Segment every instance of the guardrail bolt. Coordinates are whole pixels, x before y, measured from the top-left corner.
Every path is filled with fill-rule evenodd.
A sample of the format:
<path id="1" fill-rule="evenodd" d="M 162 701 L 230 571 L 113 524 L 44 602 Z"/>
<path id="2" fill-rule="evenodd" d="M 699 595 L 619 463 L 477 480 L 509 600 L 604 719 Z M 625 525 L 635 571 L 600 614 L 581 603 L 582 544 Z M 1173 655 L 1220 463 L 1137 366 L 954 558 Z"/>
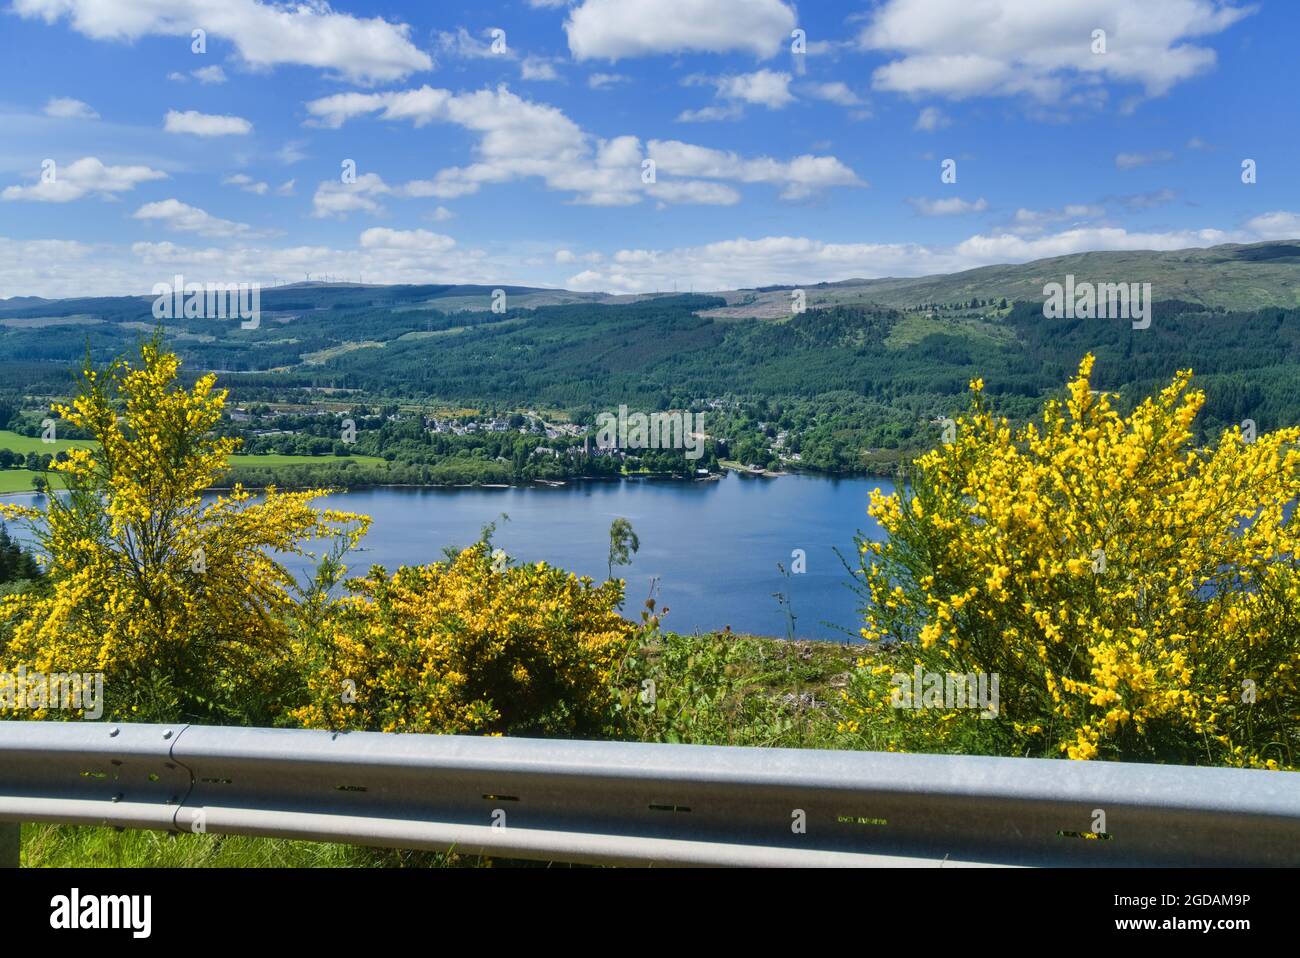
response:
<path id="1" fill-rule="evenodd" d="M 116 727 L 112 727 L 109 731 L 109 737 L 116 737 L 120 732 L 120 728 Z"/>
<path id="2" fill-rule="evenodd" d="M 170 729 L 166 729 L 163 733 L 164 740 L 170 739 L 174 732 Z"/>

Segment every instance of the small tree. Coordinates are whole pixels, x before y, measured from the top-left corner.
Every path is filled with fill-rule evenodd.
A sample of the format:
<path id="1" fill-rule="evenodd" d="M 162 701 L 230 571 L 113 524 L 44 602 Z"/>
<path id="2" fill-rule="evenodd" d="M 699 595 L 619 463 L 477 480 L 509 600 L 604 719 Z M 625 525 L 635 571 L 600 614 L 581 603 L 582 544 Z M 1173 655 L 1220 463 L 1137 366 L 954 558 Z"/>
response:
<path id="1" fill-rule="evenodd" d="M 631 556 L 639 550 L 639 539 L 633 529 L 630 521 L 622 517 L 615 519 L 610 528 L 610 544 L 608 560 L 608 578 L 613 579 L 612 569 L 616 565 L 629 565 L 631 561 Z"/>
<path id="2" fill-rule="evenodd" d="M 14 622 L 12 639 L 0 652 L 0 672 L 22 665 L 44 672 L 103 672 L 107 717 L 171 721 L 182 719 L 225 721 L 261 720 L 274 713 L 293 672 L 288 647 L 295 580 L 272 554 L 304 554 L 306 541 L 323 538 L 353 544 L 369 523 L 364 517 L 312 508 L 324 490 L 284 493 L 269 488 L 259 502 L 241 487 L 204 502 L 203 493 L 223 475 L 238 440 L 215 435 L 226 396 L 206 374 L 187 390 L 177 382 L 179 359 L 161 350 L 158 338 L 142 347 L 139 366 L 117 360 L 105 370 L 84 367 L 80 393 L 70 407 L 56 406 L 59 416 L 97 441 L 94 448 L 74 449 L 52 468 L 63 476 L 67 494 L 50 496 L 45 510 L 0 503 L 0 514 L 28 523 L 46 560 L 48 590 L 8 598 L 0 611 Z"/>

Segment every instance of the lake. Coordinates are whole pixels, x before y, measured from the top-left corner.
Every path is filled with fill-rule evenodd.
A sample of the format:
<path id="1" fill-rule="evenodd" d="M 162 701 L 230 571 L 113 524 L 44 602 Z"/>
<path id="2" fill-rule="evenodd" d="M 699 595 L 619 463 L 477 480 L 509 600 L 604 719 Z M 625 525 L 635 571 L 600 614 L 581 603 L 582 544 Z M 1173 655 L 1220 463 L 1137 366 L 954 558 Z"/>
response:
<path id="1" fill-rule="evenodd" d="M 351 575 L 363 574 L 373 563 L 389 569 L 441 560 L 444 545 L 472 545 L 487 522 L 498 521 L 493 543 L 518 561 L 544 561 L 600 581 L 606 577 L 610 524 L 618 517 L 629 519 L 641 544 L 630 565 L 614 570 L 628 582 L 623 614 L 635 622 L 656 578 L 660 605 L 671 609 L 662 626 L 678 632 L 709 631 L 731 625 L 732 631 L 781 636 L 787 635 L 786 616 L 774 593 L 789 595 L 797 638 L 841 639 L 857 635 L 859 600 L 836 550 L 855 563 L 853 538 L 858 529 L 877 539 L 884 533 L 865 512 L 872 488 L 894 491 L 890 479 L 795 476 L 760 478 L 730 474 L 718 481 L 637 480 L 577 482 L 560 487 L 456 488 L 367 488 L 340 493 L 323 500 L 331 507 L 369 515 L 374 522 L 360 549 L 344 558 Z M 795 549 L 804 551 L 807 571 L 784 578 L 777 563 L 790 570 Z M 311 563 L 288 555 L 284 564 L 305 580 Z M 17 539 L 26 540 L 20 528 L 10 526 Z"/>
<path id="2" fill-rule="evenodd" d="M 610 523 L 620 516 L 630 521 L 641 543 L 630 565 L 614 571 L 628 582 L 624 615 L 636 620 L 655 577 L 659 580 L 659 603 L 671 608 L 663 627 L 685 632 L 721 629 L 770 635 L 786 635 L 786 617 L 773 593 L 786 592 L 791 599 L 797 637 L 843 640 L 846 629 L 857 635 L 859 598 L 849 589 L 850 577 L 834 550 L 854 562 L 853 536 L 858 529 L 877 539 L 884 534 L 866 512 L 869 492 L 877 486 L 890 493 L 894 485 L 886 479 L 791 476 L 764 479 L 729 475 L 719 481 L 691 482 L 642 480 L 574 483 L 561 487 L 361 489 L 328 497 L 329 506 L 369 515 L 374 521 L 360 551 L 346 560 L 353 575 L 376 563 L 389 568 L 440 560 L 444 545 L 468 545 L 477 540 L 482 527 L 506 512 L 510 521 L 499 521 L 493 542 L 519 561 L 544 561 L 602 581 L 606 577 Z M 784 578 L 776 564 L 791 568 L 793 550 L 806 553 L 806 572 Z"/>

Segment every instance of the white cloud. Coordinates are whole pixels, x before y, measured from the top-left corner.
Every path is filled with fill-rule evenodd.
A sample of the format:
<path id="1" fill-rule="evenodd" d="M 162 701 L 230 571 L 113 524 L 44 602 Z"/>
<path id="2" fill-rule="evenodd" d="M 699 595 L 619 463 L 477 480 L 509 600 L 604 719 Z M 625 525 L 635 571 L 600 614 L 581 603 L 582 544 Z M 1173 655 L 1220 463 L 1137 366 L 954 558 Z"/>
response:
<path id="1" fill-rule="evenodd" d="M 375 251 L 389 251 L 441 254 L 447 252 L 457 244 L 451 237 L 422 230 L 397 230 L 385 228 L 369 228 L 360 234 L 360 244 L 363 249 Z"/>
<path id="2" fill-rule="evenodd" d="M 189 134 L 205 137 L 233 135 L 246 135 L 252 132 L 252 124 L 247 120 L 237 116 L 204 114 L 192 110 L 183 112 L 169 110 L 165 116 L 164 129 L 168 133 Z"/>
<path id="3" fill-rule="evenodd" d="M 1225 0 L 1145 0 L 1140 5 L 1124 0 L 928 0 L 885 0 L 872 14 L 858 41 L 863 48 L 897 57 L 873 72 L 873 85 L 880 89 L 915 95 L 930 94 L 956 99 L 984 95 L 1026 95 L 1047 103 L 1068 98 L 1071 90 L 1090 87 L 1107 81 L 1140 85 L 1147 96 L 1159 96 L 1176 84 L 1214 67 L 1215 51 L 1194 41 L 1220 33 L 1254 10 Z M 1092 53 L 1092 31 L 1107 30 L 1106 53 Z"/>
<path id="4" fill-rule="evenodd" d="M 763 58 L 774 56 L 787 41 L 797 22 L 793 8 L 781 0 L 585 0 L 569 14 L 564 26 L 571 52 L 577 60 L 604 59 L 611 61 L 623 58 L 683 52 L 744 52 Z"/>
<path id="5" fill-rule="evenodd" d="M 559 75 L 552 61 L 542 57 L 534 56 L 528 56 L 521 62 L 521 79 L 528 81 L 554 81 L 559 79 Z"/>
<path id="6" fill-rule="evenodd" d="M 291 178 L 280 185 L 276 190 L 277 195 L 284 196 L 290 196 L 295 195 L 295 190 L 296 178 Z"/>
<path id="7" fill-rule="evenodd" d="M 705 122 L 728 121 L 741 119 L 744 115 L 743 107 L 738 104 L 730 104 L 725 106 L 709 106 L 693 110 L 689 109 L 681 111 L 676 118 L 676 122 Z"/>
<path id="8" fill-rule="evenodd" d="M 498 57 L 505 59 L 514 59 L 516 55 L 509 45 L 505 31 L 501 30 L 499 38 L 493 33 L 500 28 L 487 28 L 482 31 L 485 40 L 477 39 L 462 27 L 453 32 L 439 32 L 439 45 L 442 51 L 450 55 L 470 59 L 484 59 Z"/>
<path id="9" fill-rule="evenodd" d="M 209 237 L 235 237 L 251 233 L 249 226 L 215 217 L 201 209 L 172 198 L 143 205 L 132 215 L 135 219 L 159 222 L 169 229 L 180 232 L 190 232 Z"/>
<path id="10" fill-rule="evenodd" d="M 308 155 L 302 151 L 302 142 L 289 142 L 280 148 L 275 155 L 279 162 L 285 165 L 292 165 L 302 161 Z"/>
<path id="11" fill-rule="evenodd" d="M 259 181 L 255 181 L 246 174 L 239 173 L 227 177 L 222 180 L 222 184 L 238 186 L 241 190 L 258 195 L 265 195 L 269 190 L 269 184 Z"/>
<path id="12" fill-rule="evenodd" d="M 1173 154 L 1169 151 L 1161 150 L 1148 153 L 1132 153 L 1122 152 L 1117 154 L 1114 159 L 1116 167 L 1120 169 L 1131 169 L 1159 162 L 1164 162 L 1173 158 Z"/>
<path id="13" fill-rule="evenodd" d="M 621 249 L 608 256 L 595 252 L 555 256 L 559 266 L 583 265 L 581 272 L 560 281 L 571 289 L 640 292 L 693 284 L 697 290 L 742 288 L 773 284 L 800 284 L 848 279 L 947 273 L 998 263 L 1018 262 L 1094 250 L 1168 250 L 1294 237 L 1300 233 L 1300 213 L 1278 211 L 1260 215 L 1238 230 L 1205 229 L 1164 232 L 1131 232 L 1116 227 L 1085 227 L 1029 238 L 1002 232 L 979 233 L 951 246 L 904 243 L 830 243 L 800 235 L 739 238 L 696 246 L 659 249 Z M 196 281 L 245 281 L 302 280 L 304 273 L 360 276 L 371 283 L 422 283 L 435 282 L 546 285 L 520 271 L 536 259 L 536 248 L 495 255 L 458 246 L 437 232 L 367 229 L 354 247 L 300 246 L 283 248 L 243 243 L 195 249 L 165 241 L 136 243 L 126 246 L 47 239 L 19 241 L 0 236 L 0 296 L 140 295 L 179 272 Z"/>
<path id="14" fill-rule="evenodd" d="M 359 212 L 377 214 L 383 211 L 383 207 L 376 197 L 393 194 L 393 190 L 379 175 L 372 173 L 358 175 L 354 183 L 344 183 L 338 179 L 326 181 L 319 184 L 313 198 L 313 216 L 319 218 L 338 216 L 343 219 L 348 213 Z"/>
<path id="15" fill-rule="evenodd" d="M 588 87 L 594 90 L 604 89 L 622 83 L 628 82 L 630 78 L 622 74 L 608 73 L 601 73 L 597 72 L 590 75 L 588 79 Z"/>
<path id="16" fill-rule="evenodd" d="M 218 65 L 210 65 L 192 71 L 192 75 L 201 83 L 207 85 L 212 85 L 227 83 L 227 77 L 222 67 Z"/>
<path id="17" fill-rule="evenodd" d="M 956 197 L 939 199 L 919 198 L 909 198 L 908 201 L 920 215 L 929 216 L 940 216 L 961 215 L 985 211 L 989 206 L 983 197 L 972 202 Z"/>
<path id="18" fill-rule="evenodd" d="M 190 38 L 191 29 L 200 24 L 212 38 L 229 39 L 245 62 L 256 67 L 301 65 L 331 70 L 356 81 L 377 82 L 398 80 L 414 72 L 432 69 L 432 59 L 410 42 L 408 25 L 334 12 L 324 0 L 291 4 L 271 4 L 248 0 L 13 0 L 13 12 L 28 18 L 41 18 L 50 25 L 66 17 L 77 32 L 97 40 L 131 41 L 150 35 Z"/>
<path id="19" fill-rule="evenodd" d="M 795 101 L 788 88 L 792 77 L 789 73 L 762 69 L 751 73 L 717 77 L 709 81 L 716 85 L 719 96 L 725 99 L 762 105 L 770 109 L 779 109 Z"/>
<path id="20" fill-rule="evenodd" d="M 9 186 L 0 193 L 0 199 L 51 202 L 66 202 L 79 199 L 91 193 L 104 198 L 115 198 L 118 193 L 131 191 L 139 183 L 166 178 L 167 174 L 142 165 L 105 165 L 97 157 L 85 157 L 66 165 L 55 165 L 52 179 L 42 179 L 31 186 Z"/>
<path id="21" fill-rule="evenodd" d="M 1257 235 L 1262 239 L 1295 239 L 1300 238 L 1300 213 L 1284 211 L 1273 211 L 1256 216 L 1246 222 L 1246 228 Z"/>
<path id="22" fill-rule="evenodd" d="M 794 199 L 806 197 L 816 190 L 837 186 L 865 186 L 854 172 L 834 157 L 803 155 L 785 163 L 768 157 L 744 158 L 733 152 L 716 150 L 676 141 L 651 140 L 647 145 L 648 154 L 655 162 L 659 172 L 677 176 L 719 180 L 732 180 L 744 183 L 768 183 L 782 188 L 781 198 Z"/>
<path id="23" fill-rule="evenodd" d="M 451 220 L 455 217 L 455 213 L 447 208 L 440 205 L 430 214 L 430 218 L 436 222 L 443 222 Z"/>
<path id="24" fill-rule="evenodd" d="M 60 119 L 81 119 L 88 120 L 99 119 L 99 114 L 85 102 L 73 98 L 63 97 L 54 97 L 47 102 L 44 111 L 47 116 Z"/>
<path id="25" fill-rule="evenodd" d="M 1085 220 L 1094 220 L 1105 216 L 1106 211 L 1103 206 L 1092 204 L 1068 204 L 1060 208 L 1036 210 L 1025 208 L 1017 209 L 1011 224 L 1007 228 L 1009 232 L 1024 235 L 1041 234 L 1048 226 L 1068 221 L 1077 222 Z"/>
<path id="26" fill-rule="evenodd" d="M 949 125 L 951 120 L 939 109 L 932 106 L 921 109 L 913 128 L 925 132 L 934 132 Z"/>
<path id="27" fill-rule="evenodd" d="M 316 123 L 336 129 L 354 117 L 377 113 L 382 120 L 407 120 L 419 127 L 435 121 L 452 123 L 480 134 L 475 163 L 439 170 L 432 180 L 407 183 L 407 195 L 428 195 L 449 199 L 475 193 L 483 186 L 539 176 L 551 190 L 573 193 L 578 203 L 611 206 L 636 204 L 648 195 L 662 202 L 734 203 L 736 191 L 713 186 L 665 182 L 665 177 L 768 183 L 781 187 L 783 198 L 801 198 L 822 187 L 862 185 L 852 171 L 834 157 L 805 155 L 784 163 L 764 156 L 750 159 L 672 141 L 652 141 L 644 154 L 636 136 L 619 136 L 607 140 L 590 135 L 555 107 L 522 99 L 504 87 L 461 94 L 426 86 L 416 89 L 371 94 L 343 93 L 309 102 L 306 107 Z M 647 155 L 656 161 L 656 184 L 642 183 L 642 164 Z"/>
<path id="28" fill-rule="evenodd" d="M 809 84 L 801 90 L 808 96 L 846 107 L 861 106 L 863 101 L 844 82 L 835 81 L 825 83 Z"/>

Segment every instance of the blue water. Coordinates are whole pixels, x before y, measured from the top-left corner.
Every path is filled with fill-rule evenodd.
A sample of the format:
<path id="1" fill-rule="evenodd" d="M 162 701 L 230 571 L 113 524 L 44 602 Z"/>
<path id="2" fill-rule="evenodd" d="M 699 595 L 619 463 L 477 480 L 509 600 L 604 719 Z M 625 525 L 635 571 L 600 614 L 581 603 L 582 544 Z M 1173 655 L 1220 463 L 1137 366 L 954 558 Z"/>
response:
<path id="1" fill-rule="evenodd" d="M 718 482 L 657 481 L 585 482 L 558 487 L 462 488 L 372 488 L 340 493 L 323 501 L 331 507 L 369 515 L 373 523 L 359 550 L 344 557 L 350 575 L 360 575 L 375 563 L 387 568 L 440 561 L 445 545 L 468 546 L 477 540 L 485 523 L 498 522 L 493 542 L 517 561 L 544 561 L 600 581 L 606 577 L 610 524 L 618 517 L 629 519 L 641 544 L 630 565 L 614 569 L 628 583 L 623 614 L 636 621 L 656 578 L 658 605 L 670 608 L 662 626 L 680 632 L 709 631 L 730 625 L 733 631 L 785 637 L 789 623 L 775 593 L 789 595 L 795 637 L 843 640 L 858 633 L 860 599 L 848 588 L 852 580 L 835 550 L 856 566 L 853 537 L 859 529 L 870 538 L 883 538 L 883 531 L 865 512 L 872 488 L 894 491 L 888 479 L 793 476 L 766 479 L 728 475 Z M 784 577 L 777 563 L 791 571 L 796 548 L 806 553 L 806 572 Z M 290 555 L 284 564 L 305 581 L 313 563 Z M 10 533 L 25 541 L 23 531 L 11 524 Z M 43 506 L 41 495 L 30 499 Z"/>
<path id="2" fill-rule="evenodd" d="M 608 528 L 616 517 L 629 519 L 641 543 L 630 565 L 614 570 L 628 582 L 624 615 L 636 619 L 656 577 L 660 602 L 671 610 L 662 625 L 677 631 L 706 631 L 730 625 L 734 631 L 785 636 L 787 619 L 774 593 L 789 594 L 797 637 L 841 639 L 858 628 L 858 597 L 849 589 L 850 577 L 834 550 L 855 562 L 853 538 L 858 529 L 877 539 L 884 534 L 865 512 L 871 488 L 893 489 L 889 480 L 790 476 L 765 480 L 731 475 L 716 482 L 635 481 L 578 483 L 559 488 L 517 487 L 502 489 L 364 489 L 331 496 L 328 505 L 369 515 L 374 520 L 361 552 L 350 554 L 347 564 L 354 575 L 377 563 L 388 568 L 439 560 L 445 545 L 468 545 L 476 540 L 482 527 L 506 512 L 510 521 L 498 521 L 493 541 L 518 561 L 545 561 L 601 581 L 607 576 Z M 791 569 L 794 549 L 806 552 L 806 573 L 783 577 L 776 565 Z"/>

